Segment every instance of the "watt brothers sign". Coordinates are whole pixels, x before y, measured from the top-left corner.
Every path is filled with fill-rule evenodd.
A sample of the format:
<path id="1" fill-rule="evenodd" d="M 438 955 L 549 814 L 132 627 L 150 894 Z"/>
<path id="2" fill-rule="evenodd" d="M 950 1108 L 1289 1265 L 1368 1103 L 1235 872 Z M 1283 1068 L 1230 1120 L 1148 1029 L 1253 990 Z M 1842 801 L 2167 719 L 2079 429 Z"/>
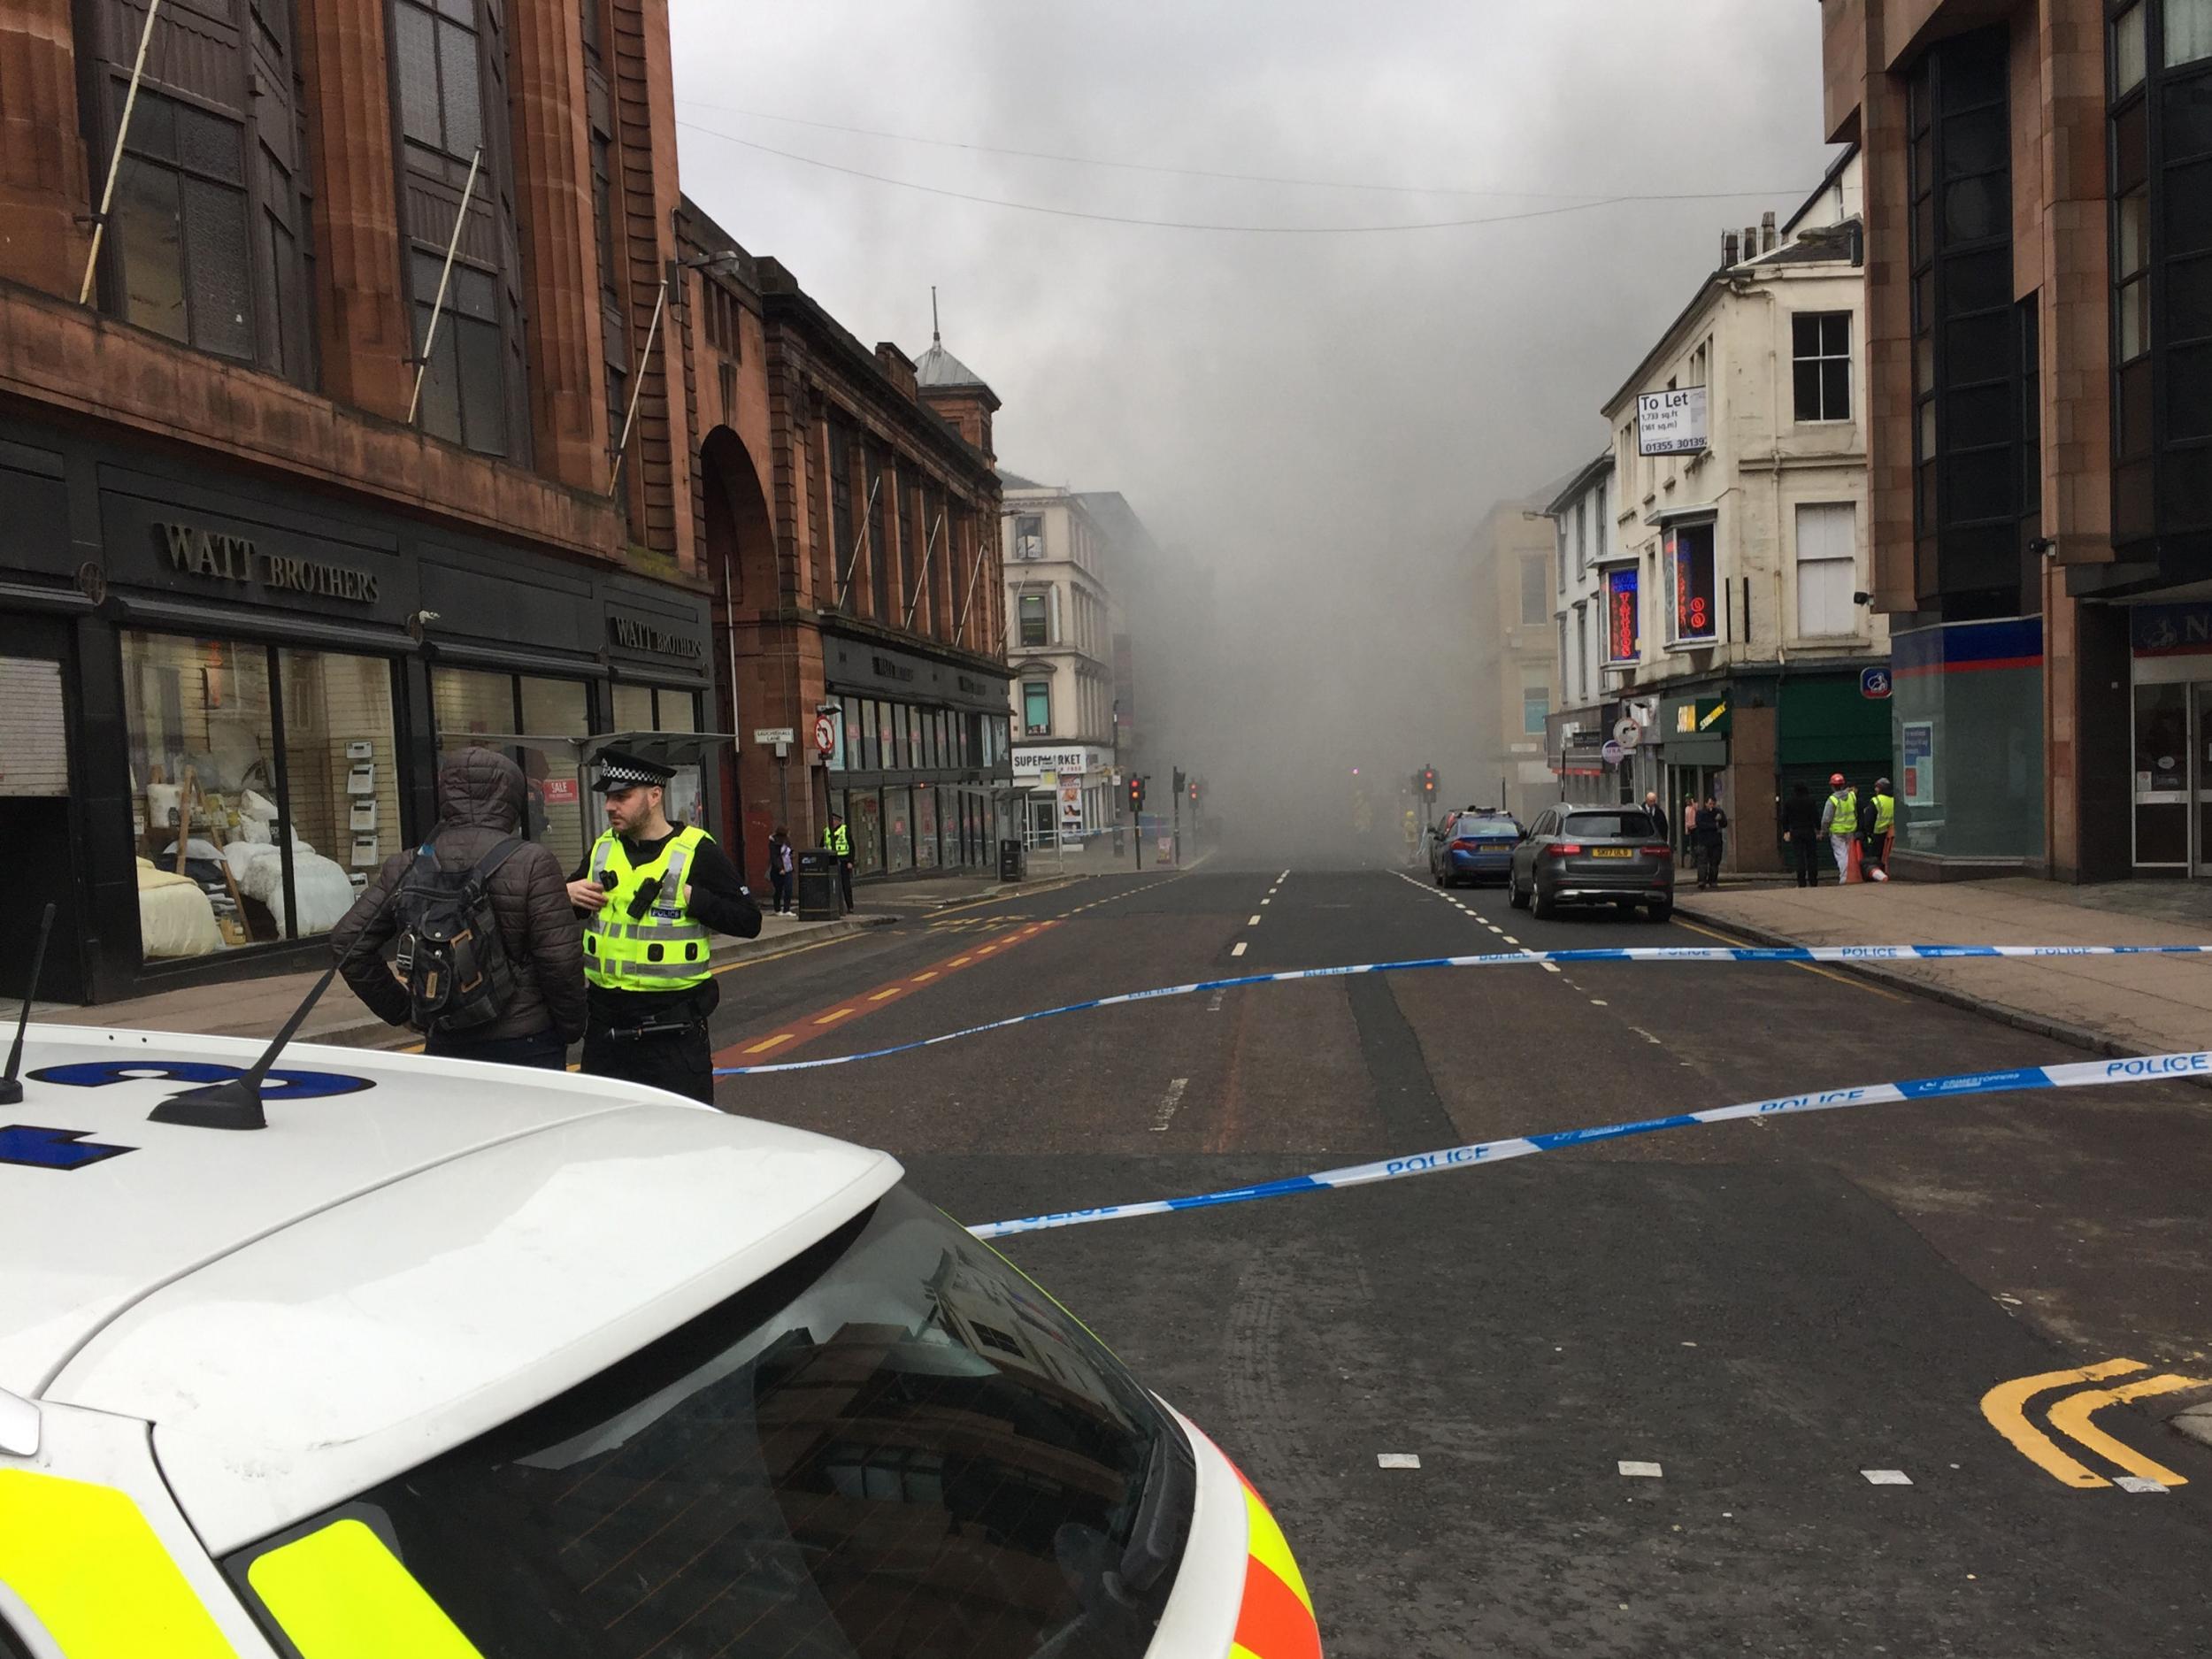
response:
<path id="1" fill-rule="evenodd" d="M 317 560 L 262 552 L 251 538 L 171 522 L 159 522 L 155 526 L 170 566 L 181 574 L 243 588 L 257 583 L 271 592 L 303 594 L 372 606 L 380 600 L 379 576 L 373 572 Z"/>

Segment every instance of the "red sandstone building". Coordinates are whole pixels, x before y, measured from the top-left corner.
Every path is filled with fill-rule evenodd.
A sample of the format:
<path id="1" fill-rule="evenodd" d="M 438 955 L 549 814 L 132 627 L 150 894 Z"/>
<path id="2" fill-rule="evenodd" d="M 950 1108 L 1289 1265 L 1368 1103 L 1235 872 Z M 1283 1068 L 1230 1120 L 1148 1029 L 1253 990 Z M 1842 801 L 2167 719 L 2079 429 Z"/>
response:
<path id="1" fill-rule="evenodd" d="M 1901 870 L 1943 875 L 2024 868 L 2066 880 L 2212 872 L 2212 0 L 1824 0 L 1826 134 L 1864 147 L 1868 255 L 1873 603 L 1892 618 Z"/>
<path id="2" fill-rule="evenodd" d="M 632 0 L 166 0 L 145 43 L 142 80 L 129 96 L 146 12 L 123 0 L 21 0 L 0 12 L 0 846 L 62 909 L 42 994 L 86 1000 L 309 956 L 373 864 L 428 828 L 438 750 L 474 735 L 530 733 L 531 831 L 572 856 L 595 827 L 568 740 L 630 727 L 708 729 L 716 722 L 714 582 L 696 509 L 705 445 L 736 415 L 702 405 L 687 357 L 701 280 L 677 265 L 678 188 L 664 7 Z M 0 989 L 19 990 L 35 909 L 19 902 L 0 924 Z"/>
<path id="3" fill-rule="evenodd" d="M 732 644 L 739 761 L 733 787 L 749 869 L 780 823 L 803 846 L 815 843 L 832 810 L 848 818 L 862 878 L 982 867 L 1012 828 L 1005 621 L 996 530 L 1001 489 L 991 443 L 996 396 L 938 342 L 917 362 L 887 342 L 868 349 L 826 313 L 777 261 L 752 257 L 689 203 L 680 225 L 696 296 L 685 311 L 690 341 L 692 425 L 704 434 L 694 480 L 702 555 Z M 780 747 L 755 734 L 788 731 L 794 741 Z M 831 749 L 819 753 L 814 733 L 824 718 Z"/>

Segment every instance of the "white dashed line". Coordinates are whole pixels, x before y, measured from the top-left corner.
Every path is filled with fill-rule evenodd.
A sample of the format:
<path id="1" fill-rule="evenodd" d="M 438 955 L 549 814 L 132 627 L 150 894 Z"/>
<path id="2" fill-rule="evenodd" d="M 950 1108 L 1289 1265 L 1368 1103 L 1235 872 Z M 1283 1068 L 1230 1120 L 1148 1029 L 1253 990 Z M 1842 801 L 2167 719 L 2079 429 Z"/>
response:
<path id="1" fill-rule="evenodd" d="M 1188 1078 L 1178 1078 L 1171 1080 L 1155 1115 L 1150 1127 L 1153 1133 L 1162 1133 L 1169 1128 L 1188 1083 Z"/>
<path id="2" fill-rule="evenodd" d="M 1259 925 L 1263 918 L 1256 912 L 1248 918 L 1248 926 L 1255 926 Z"/>
<path id="3" fill-rule="evenodd" d="M 1404 1453 L 1380 1453 L 1376 1455 L 1379 1467 L 1385 1469 L 1417 1470 L 1422 1466 L 1418 1455 Z"/>
<path id="4" fill-rule="evenodd" d="M 1910 1478 L 1901 1471 L 1886 1469 L 1867 1469 L 1860 1471 L 1864 1479 L 1873 1486 L 1909 1486 L 1914 1484 Z"/>
<path id="5" fill-rule="evenodd" d="M 1656 1479 L 1663 1478 L 1662 1465 L 1655 1462 L 1621 1460 L 1617 1465 L 1621 1477 Z"/>
<path id="6" fill-rule="evenodd" d="M 2156 1480 L 2135 1476 L 2119 1476 L 2114 1478 L 2114 1484 L 2125 1492 L 2139 1495 L 2164 1494 L 2170 1490 L 2165 1485 Z"/>
<path id="7" fill-rule="evenodd" d="M 1246 942 L 1240 941 L 1233 947 L 1231 953 L 1233 957 L 1240 957 L 1243 956 L 1248 948 Z"/>

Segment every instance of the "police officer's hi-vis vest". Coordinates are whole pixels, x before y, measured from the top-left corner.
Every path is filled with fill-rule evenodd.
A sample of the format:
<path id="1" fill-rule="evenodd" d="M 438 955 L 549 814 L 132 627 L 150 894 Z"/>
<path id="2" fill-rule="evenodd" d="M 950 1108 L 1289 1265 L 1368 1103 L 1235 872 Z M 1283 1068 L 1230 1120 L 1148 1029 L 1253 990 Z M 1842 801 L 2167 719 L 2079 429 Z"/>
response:
<path id="1" fill-rule="evenodd" d="M 584 922 L 582 940 L 585 975 L 590 984 L 606 988 L 661 992 L 687 989 L 708 980 L 710 930 L 687 917 L 682 905 L 687 871 L 699 847 L 711 839 L 703 829 L 688 826 L 671 837 L 650 862 L 633 866 L 618 836 L 610 830 L 600 836 L 592 851 L 590 879 L 606 890 L 606 904 Z M 630 913 L 641 887 L 657 877 L 660 885 L 652 904 L 634 918 Z"/>
<path id="2" fill-rule="evenodd" d="M 848 858 L 852 855 L 848 826 L 841 824 L 824 829 L 822 845 L 841 859 Z"/>

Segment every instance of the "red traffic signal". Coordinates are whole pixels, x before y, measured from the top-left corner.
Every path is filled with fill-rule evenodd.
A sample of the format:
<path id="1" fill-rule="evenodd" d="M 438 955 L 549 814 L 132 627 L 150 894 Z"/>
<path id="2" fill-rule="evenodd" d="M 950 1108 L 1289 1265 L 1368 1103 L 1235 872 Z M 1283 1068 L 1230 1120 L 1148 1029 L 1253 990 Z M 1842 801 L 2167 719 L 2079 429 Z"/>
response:
<path id="1" fill-rule="evenodd" d="M 1133 812 L 1141 810 L 1145 793 L 1145 781 L 1142 778 L 1132 776 L 1127 783 L 1129 804 Z"/>
<path id="2" fill-rule="evenodd" d="M 1424 768 L 1420 775 L 1421 786 L 1424 795 L 1432 798 L 1437 791 L 1437 776 L 1433 768 Z"/>

